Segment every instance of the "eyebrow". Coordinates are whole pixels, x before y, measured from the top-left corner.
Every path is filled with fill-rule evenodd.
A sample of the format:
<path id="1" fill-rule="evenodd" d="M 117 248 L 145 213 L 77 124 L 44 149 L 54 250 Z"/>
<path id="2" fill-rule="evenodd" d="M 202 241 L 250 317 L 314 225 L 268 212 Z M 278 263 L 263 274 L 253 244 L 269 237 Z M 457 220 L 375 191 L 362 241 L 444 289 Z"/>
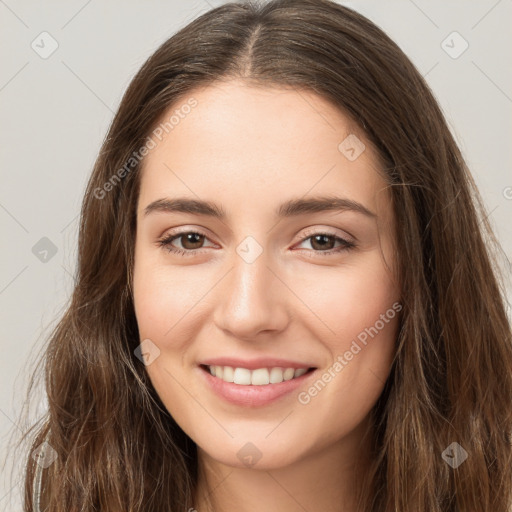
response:
<path id="1" fill-rule="evenodd" d="M 307 214 L 331 211 L 351 211 L 362 214 L 371 218 L 375 218 L 378 216 L 362 204 L 351 199 L 332 196 L 318 196 L 316 197 L 292 199 L 280 205 L 275 212 L 276 217 L 283 218 L 287 218 Z M 172 213 L 176 212 L 207 216 L 223 220 L 227 219 L 227 214 L 225 210 L 214 202 L 181 197 L 179 198 L 164 198 L 151 202 L 144 210 L 144 216 L 157 212 L 163 212 Z"/>

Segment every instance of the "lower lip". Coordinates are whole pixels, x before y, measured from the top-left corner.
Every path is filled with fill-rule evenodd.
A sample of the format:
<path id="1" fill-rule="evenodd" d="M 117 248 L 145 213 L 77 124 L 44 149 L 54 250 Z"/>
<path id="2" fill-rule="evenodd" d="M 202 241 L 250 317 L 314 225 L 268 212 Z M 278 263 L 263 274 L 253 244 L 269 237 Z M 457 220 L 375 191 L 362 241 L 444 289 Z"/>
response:
<path id="1" fill-rule="evenodd" d="M 205 380 L 207 385 L 218 395 L 227 401 L 236 405 L 248 407 L 257 407 L 267 405 L 292 392 L 304 384 L 304 383 L 316 370 L 310 371 L 299 377 L 295 378 L 275 384 L 261 385 L 240 385 L 233 383 L 229 383 L 212 375 L 208 370 L 200 366 L 199 370 Z"/>

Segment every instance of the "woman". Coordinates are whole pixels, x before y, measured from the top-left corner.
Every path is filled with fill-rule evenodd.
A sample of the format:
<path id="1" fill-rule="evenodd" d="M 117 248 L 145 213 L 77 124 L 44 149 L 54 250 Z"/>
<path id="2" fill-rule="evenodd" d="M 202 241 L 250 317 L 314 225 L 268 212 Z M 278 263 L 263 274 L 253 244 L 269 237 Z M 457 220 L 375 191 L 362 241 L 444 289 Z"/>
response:
<path id="1" fill-rule="evenodd" d="M 147 61 L 129 85 L 99 155 L 84 198 L 80 228 L 78 274 L 71 305 L 51 337 L 46 363 L 49 410 L 45 424 L 34 438 L 26 475 L 26 510 L 70 511 L 225 510 L 429 511 L 510 512 L 512 503 L 512 346 L 503 290 L 492 250 L 497 245 L 470 174 L 428 86 L 401 50 L 374 24 L 352 10 L 326 0 L 276 0 L 260 6 L 250 2 L 227 4 L 202 15 L 165 42 Z"/>

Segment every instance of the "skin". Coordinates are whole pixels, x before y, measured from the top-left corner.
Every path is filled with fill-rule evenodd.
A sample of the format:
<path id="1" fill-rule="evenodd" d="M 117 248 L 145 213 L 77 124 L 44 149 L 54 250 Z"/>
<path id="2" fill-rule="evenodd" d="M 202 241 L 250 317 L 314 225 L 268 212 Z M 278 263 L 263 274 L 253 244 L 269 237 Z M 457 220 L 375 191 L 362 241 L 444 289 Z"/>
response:
<path id="1" fill-rule="evenodd" d="M 214 489 L 209 496 L 216 511 L 354 511 L 355 463 L 368 464 L 367 445 L 360 442 L 372 408 L 383 389 L 394 355 L 399 315 L 389 321 L 308 404 L 300 404 L 295 391 L 266 406 L 252 408 L 230 404 L 212 392 L 198 376 L 198 362 L 212 356 L 235 356 L 248 359 L 263 355 L 311 362 L 321 376 L 366 328 L 374 325 L 401 297 L 393 274 L 394 222 L 389 191 L 378 172 L 379 164 L 375 151 L 355 125 L 333 105 L 313 93 L 282 88 L 256 88 L 235 80 L 194 90 L 197 105 L 146 157 L 141 175 L 133 281 L 135 309 L 141 340 L 150 339 L 161 352 L 145 369 L 170 414 L 198 446 L 200 476 L 194 509 L 206 512 L 205 497 L 207 487 Z M 287 199 L 335 194 L 361 203 L 378 216 L 374 219 L 353 211 L 325 211 L 277 220 L 273 210 Z M 216 201 L 228 214 L 226 221 L 190 213 L 154 212 L 145 216 L 144 209 L 155 199 L 179 197 Z M 197 241 L 176 237 L 173 246 L 197 252 L 191 256 L 177 255 L 158 245 L 158 240 L 177 229 L 183 233 L 198 230 L 208 236 Z M 321 252 L 341 246 L 330 237 L 324 250 L 311 237 L 327 229 L 336 236 L 357 242 L 356 247 L 326 256 Z M 349 134 L 355 134 L 367 147 L 357 159 L 351 162 L 337 147 Z M 249 265 L 235 249 L 249 235 L 262 247 L 263 253 Z M 254 466 L 248 466 L 236 453 L 250 441 L 262 456 Z M 308 390 L 315 378 L 298 391 Z M 162 118 L 169 118 L 176 104 Z"/>

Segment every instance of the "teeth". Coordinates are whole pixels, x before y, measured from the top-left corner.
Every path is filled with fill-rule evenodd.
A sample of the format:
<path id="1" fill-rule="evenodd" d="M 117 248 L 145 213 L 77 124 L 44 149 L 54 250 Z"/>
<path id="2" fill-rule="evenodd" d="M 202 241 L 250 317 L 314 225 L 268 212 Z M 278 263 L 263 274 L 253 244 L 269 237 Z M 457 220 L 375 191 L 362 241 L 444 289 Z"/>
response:
<path id="1" fill-rule="evenodd" d="M 272 368 L 270 372 L 269 378 L 269 382 L 272 383 L 279 383 L 283 381 L 283 372 L 281 368 Z"/>
<path id="2" fill-rule="evenodd" d="M 227 382 L 234 382 L 234 371 L 232 367 L 226 366 L 223 371 L 223 380 Z"/>
<path id="3" fill-rule="evenodd" d="M 208 366 L 209 370 L 212 375 L 227 382 L 243 385 L 265 385 L 278 383 L 302 376 L 308 371 L 308 368 L 299 368 L 301 369 L 274 367 L 275 368 L 262 368 L 254 370 L 250 370 L 245 368 L 235 368 L 228 366 Z"/>
<path id="4" fill-rule="evenodd" d="M 269 384 L 269 373 L 268 369 L 264 368 L 260 369 L 257 369 L 252 371 L 251 376 L 251 384 L 254 385 L 265 385 Z"/>
<path id="5" fill-rule="evenodd" d="M 298 377 L 306 373 L 308 369 L 302 368 L 300 369 L 295 370 L 294 375 L 294 377 Z"/>
<path id="6" fill-rule="evenodd" d="M 251 383 L 251 371 L 243 368 L 235 368 L 234 373 L 234 384 L 250 385 Z"/>
<path id="7" fill-rule="evenodd" d="M 295 370 L 292 368 L 286 368 L 283 373 L 283 378 L 285 381 L 288 380 L 292 379 L 294 376 Z"/>

